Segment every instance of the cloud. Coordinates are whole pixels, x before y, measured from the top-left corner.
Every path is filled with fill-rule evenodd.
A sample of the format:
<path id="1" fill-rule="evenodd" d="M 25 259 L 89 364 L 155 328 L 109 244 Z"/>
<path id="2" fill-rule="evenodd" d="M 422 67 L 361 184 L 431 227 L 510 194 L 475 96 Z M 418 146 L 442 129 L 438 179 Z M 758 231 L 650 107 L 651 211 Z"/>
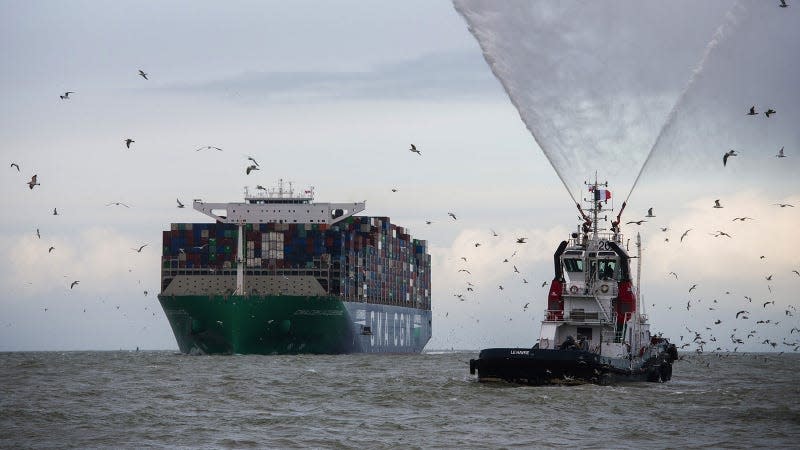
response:
<path id="1" fill-rule="evenodd" d="M 172 83 L 158 90 L 187 94 L 219 94 L 238 97 L 247 103 L 266 100 L 288 102 L 354 100 L 415 100 L 472 99 L 485 97 L 498 93 L 499 87 L 477 54 L 456 51 L 429 54 L 395 63 L 379 65 L 362 71 L 246 72 L 219 79 L 194 83 Z"/>
<path id="2" fill-rule="evenodd" d="M 44 235 L 41 240 L 31 234 L 4 236 L 0 243 L 13 258 L 4 260 L 0 265 L 3 275 L 3 286 L 22 286 L 22 293 L 24 297 L 43 296 L 67 292 L 75 298 L 91 295 L 100 295 L 115 292 L 130 292 L 143 277 L 149 282 L 151 291 L 157 294 L 157 279 L 147 278 L 147 274 L 154 274 L 160 263 L 160 243 L 151 244 L 140 253 L 133 250 L 143 244 L 111 227 L 91 227 L 73 236 L 62 234 Z M 79 280 L 80 284 L 70 289 L 73 280 Z M 54 251 L 47 251 L 52 246 Z"/>

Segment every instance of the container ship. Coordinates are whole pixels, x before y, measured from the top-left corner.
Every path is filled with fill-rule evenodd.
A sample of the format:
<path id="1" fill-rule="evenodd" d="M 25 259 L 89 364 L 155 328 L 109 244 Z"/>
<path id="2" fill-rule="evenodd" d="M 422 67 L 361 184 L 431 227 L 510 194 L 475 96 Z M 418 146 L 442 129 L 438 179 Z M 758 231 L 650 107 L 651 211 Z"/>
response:
<path id="1" fill-rule="evenodd" d="M 355 216 L 365 209 L 365 202 L 347 203 L 314 203 L 314 188 L 294 192 L 291 182 L 286 190 L 282 182 L 274 189 L 260 188 L 252 196 L 245 187 L 245 202 L 227 203 L 206 203 L 199 199 L 193 201 L 193 209 L 214 219 L 214 223 L 172 223 L 169 231 L 163 231 L 163 243 L 160 302 L 169 321 L 181 352 L 189 354 L 269 354 L 420 353 L 432 334 L 430 261 L 426 241 L 412 238 L 408 230 L 391 223 L 388 217 Z"/>

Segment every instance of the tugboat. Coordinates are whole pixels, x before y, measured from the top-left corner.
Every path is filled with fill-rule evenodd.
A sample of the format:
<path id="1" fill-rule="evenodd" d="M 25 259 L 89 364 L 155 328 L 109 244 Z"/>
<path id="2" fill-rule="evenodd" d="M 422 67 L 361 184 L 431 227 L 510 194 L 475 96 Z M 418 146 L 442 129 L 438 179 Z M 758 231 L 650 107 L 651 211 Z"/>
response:
<path id="1" fill-rule="evenodd" d="M 586 183 L 592 195 L 586 200 L 588 215 L 577 202 L 581 223 L 568 240 L 561 242 L 554 254 L 554 277 L 550 285 L 546 308 L 538 342 L 531 348 L 492 348 L 481 350 L 478 359 L 470 359 L 470 373 L 482 382 L 499 381 L 531 385 L 613 384 L 617 382 L 636 381 L 665 382 L 671 379 L 673 362 L 678 358 L 676 346 L 660 335 L 651 335 L 648 317 L 642 311 L 638 283 L 641 266 L 641 238 L 636 234 L 637 257 L 629 256 L 619 226 L 625 202 L 608 230 L 599 228 L 599 220 L 608 221 L 608 215 L 599 216 L 614 209 L 606 206 L 611 196 L 607 183 Z M 637 282 L 634 286 L 629 263 L 632 258 L 637 258 Z"/>

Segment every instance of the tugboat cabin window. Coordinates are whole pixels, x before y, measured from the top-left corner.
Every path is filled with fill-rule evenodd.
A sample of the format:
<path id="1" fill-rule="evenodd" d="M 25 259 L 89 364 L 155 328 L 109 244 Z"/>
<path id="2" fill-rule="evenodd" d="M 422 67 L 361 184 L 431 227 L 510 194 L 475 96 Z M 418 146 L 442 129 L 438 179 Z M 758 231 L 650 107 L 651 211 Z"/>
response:
<path id="1" fill-rule="evenodd" d="M 616 265 L 616 260 L 597 260 L 599 268 L 598 273 L 598 279 L 605 280 L 610 280 L 615 279 Z"/>
<path id="2" fill-rule="evenodd" d="M 564 258 L 564 265 L 567 272 L 583 272 L 583 259 L 568 258 Z"/>

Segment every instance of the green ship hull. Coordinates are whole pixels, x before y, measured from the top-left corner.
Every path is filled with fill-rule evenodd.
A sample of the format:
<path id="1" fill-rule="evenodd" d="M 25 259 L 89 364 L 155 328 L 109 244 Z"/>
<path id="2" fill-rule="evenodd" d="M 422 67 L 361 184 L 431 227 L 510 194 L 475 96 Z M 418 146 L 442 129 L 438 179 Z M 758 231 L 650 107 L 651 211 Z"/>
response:
<path id="1" fill-rule="evenodd" d="M 430 311 L 395 306 L 343 301 L 337 297 L 325 296 L 250 295 L 245 296 L 195 295 L 159 295 L 159 300 L 171 325 L 181 352 L 189 354 L 335 354 L 365 352 L 392 352 L 399 353 L 420 352 L 430 338 Z"/>

